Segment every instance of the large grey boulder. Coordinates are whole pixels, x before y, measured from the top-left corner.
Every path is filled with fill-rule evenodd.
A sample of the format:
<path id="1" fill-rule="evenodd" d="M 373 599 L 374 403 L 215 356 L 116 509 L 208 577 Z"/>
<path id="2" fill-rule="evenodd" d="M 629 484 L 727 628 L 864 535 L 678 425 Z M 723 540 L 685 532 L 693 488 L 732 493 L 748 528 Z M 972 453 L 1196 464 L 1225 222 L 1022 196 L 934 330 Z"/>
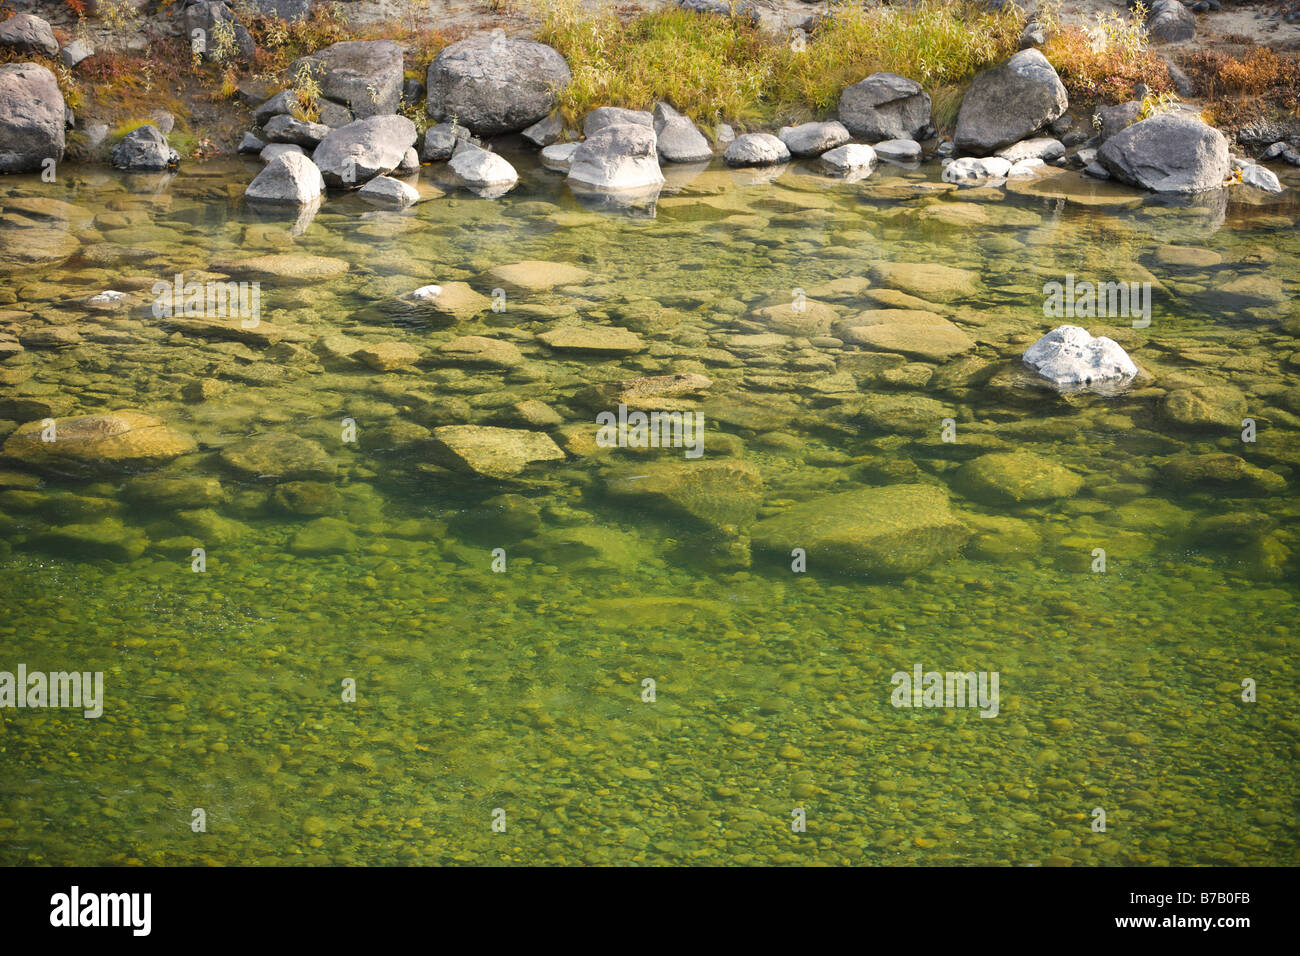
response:
<path id="1" fill-rule="evenodd" d="M 562 55 L 552 48 L 538 42 L 495 35 L 474 36 L 450 45 L 439 53 L 429 66 L 427 77 L 427 112 L 432 119 L 455 121 L 482 137 L 520 131 L 549 115 L 556 105 L 556 93 L 568 85 L 570 78 L 569 68 Z"/>
<path id="2" fill-rule="evenodd" d="M 349 188 L 359 186 L 378 175 L 384 175 L 394 170 L 402 163 L 406 150 L 416 142 L 417 133 L 414 124 L 405 117 L 397 115 L 382 115 L 368 117 L 331 131 L 323 138 L 312 156 L 328 186 Z"/>
<path id="3" fill-rule="evenodd" d="M 654 127 L 657 137 L 657 148 L 660 160 L 669 163 L 689 163 L 706 161 L 712 158 L 713 152 L 708 140 L 688 117 L 682 114 L 666 103 L 661 102 L 656 105 L 653 114 Z"/>
<path id="4" fill-rule="evenodd" d="M 274 16 L 286 22 L 294 22 L 307 19 L 310 13 L 312 0 L 246 0 L 260 13 L 265 16 Z"/>
<path id="5" fill-rule="evenodd" d="M 0 23 L 0 47 L 5 47 L 24 53 L 37 53 L 52 57 L 58 54 L 59 47 L 49 23 L 42 18 L 26 13 L 19 13 Z"/>
<path id="6" fill-rule="evenodd" d="M 32 63 L 0 65 L 0 173 L 39 171 L 46 159 L 61 160 L 65 146 L 65 105 L 54 75 L 45 67 Z"/>
<path id="7" fill-rule="evenodd" d="M 1099 120 L 1098 136 L 1100 145 L 1129 126 L 1136 122 L 1141 112 L 1141 101 L 1133 100 L 1112 106 L 1103 106 L 1097 110 L 1095 122 Z"/>
<path id="8" fill-rule="evenodd" d="M 665 180 L 658 164 L 656 135 L 652 127 L 638 123 L 621 123 L 601 128 L 582 142 L 572 155 L 567 180 L 595 189 L 613 191 L 652 188 L 662 185 Z"/>
<path id="9" fill-rule="evenodd" d="M 165 137 L 157 127 L 151 124 L 146 124 L 127 133 L 111 151 L 111 163 L 118 168 L 135 171 L 158 171 L 175 167 L 179 162 L 179 156 L 170 146 Z"/>
<path id="10" fill-rule="evenodd" d="M 219 0 L 200 0 L 184 7 L 181 16 L 184 36 L 194 50 L 205 60 L 214 60 L 222 58 L 244 62 L 251 60 L 256 45 L 249 32 L 226 3 Z M 230 46 L 221 38 L 228 33 Z"/>
<path id="11" fill-rule="evenodd" d="M 840 120 L 853 136 L 873 142 L 890 139 L 922 139 L 931 125 L 931 99 L 917 82 L 892 73 L 875 73 L 848 87 L 842 92 L 838 106 Z"/>
<path id="12" fill-rule="evenodd" d="M 767 133 L 746 133 L 734 139 L 724 152 L 724 160 L 729 166 L 738 167 L 773 165 L 790 160 L 790 150 L 779 138 Z"/>
<path id="13" fill-rule="evenodd" d="M 245 194 L 246 199 L 261 202 L 306 205 L 320 198 L 325 189 L 325 182 L 319 168 L 305 155 L 299 152 L 286 152 L 272 158 L 247 188 Z"/>
<path id="14" fill-rule="evenodd" d="M 1136 376 L 1139 370 L 1124 350 L 1113 340 L 1102 336 L 1094 337 L 1086 330 L 1078 326 L 1062 325 L 1043 336 L 1023 354 L 1023 363 L 1057 386 L 1086 386 L 1103 382 L 1128 380 Z"/>
<path id="15" fill-rule="evenodd" d="M 290 71 L 294 76 L 304 65 L 320 85 L 323 98 L 345 105 L 357 119 L 396 113 L 400 101 L 404 78 L 402 50 L 392 41 L 378 40 L 374 41 L 343 41 L 301 58 L 291 66 Z"/>
<path id="16" fill-rule="evenodd" d="M 851 138 L 850 134 L 843 124 L 837 121 L 812 122 L 779 129 L 778 137 L 786 146 L 793 156 L 805 158 L 819 156 L 829 150 L 848 143 Z"/>
<path id="17" fill-rule="evenodd" d="M 1151 42 L 1164 44 L 1192 39 L 1196 33 L 1196 22 L 1194 14 L 1178 0 L 1155 0 L 1151 7 L 1146 23 L 1146 30 Z"/>
<path id="18" fill-rule="evenodd" d="M 1055 70 L 1038 49 L 1027 49 L 1016 54 L 1004 63 L 979 73 L 972 81 L 960 107 L 954 139 L 957 150 L 968 154 L 986 155 L 1035 134 L 1065 113 L 1069 103 L 1066 90 Z"/>
<path id="19" fill-rule="evenodd" d="M 1188 113 L 1162 113 L 1128 127 L 1105 142 L 1097 153 L 1097 160 L 1115 179 L 1156 192 L 1188 194 L 1222 187 L 1231 169 L 1227 139 L 1219 132 Z"/>

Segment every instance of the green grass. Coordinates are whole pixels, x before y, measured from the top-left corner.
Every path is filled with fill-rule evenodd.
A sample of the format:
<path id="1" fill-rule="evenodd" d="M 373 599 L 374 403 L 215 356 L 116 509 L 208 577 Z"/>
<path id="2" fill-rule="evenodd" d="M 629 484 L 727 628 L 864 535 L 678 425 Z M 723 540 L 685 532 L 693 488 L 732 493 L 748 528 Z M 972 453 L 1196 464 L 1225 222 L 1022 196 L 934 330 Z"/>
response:
<path id="1" fill-rule="evenodd" d="M 940 105 L 956 98 L 947 94 L 981 70 L 1015 53 L 1024 17 L 1014 6 L 996 14 L 960 0 L 923 0 L 911 6 L 867 8 L 853 4 L 835 8 L 834 19 L 801 43 L 771 33 L 744 20 L 699 14 L 671 7 L 622 19 L 611 7 L 589 12 L 576 0 L 556 0 L 539 11 L 543 22 L 537 38 L 557 48 L 569 61 L 574 78 L 561 96 L 560 107 L 571 122 L 597 106 L 610 105 L 646 109 L 662 98 L 704 125 L 724 119 L 750 127 L 825 115 L 835 108 L 843 88 L 876 71 L 895 72 L 921 82 Z M 936 110 L 936 121 L 955 110 Z"/>

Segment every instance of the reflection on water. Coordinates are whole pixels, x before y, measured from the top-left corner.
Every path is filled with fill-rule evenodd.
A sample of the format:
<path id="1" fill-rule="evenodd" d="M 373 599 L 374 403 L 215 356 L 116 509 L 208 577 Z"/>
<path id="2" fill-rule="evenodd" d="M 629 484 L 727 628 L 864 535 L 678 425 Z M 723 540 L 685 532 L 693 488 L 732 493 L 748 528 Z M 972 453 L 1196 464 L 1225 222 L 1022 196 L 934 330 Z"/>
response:
<path id="1" fill-rule="evenodd" d="M 1300 862 L 1293 817 L 1299 747 L 1294 709 L 1300 378 L 1296 203 L 1216 197 L 1169 205 L 1069 175 L 1003 189 L 946 190 L 934 169 L 882 168 L 860 183 L 835 182 L 798 163 L 778 172 L 674 169 L 658 201 L 621 213 L 589 208 L 532 159 L 513 155 L 522 183 L 493 202 L 451 192 L 398 214 L 341 197 L 301 216 L 244 207 L 238 199 L 254 168 L 232 162 L 189 166 L 168 181 L 85 170 L 0 182 L 0 437 L 33 422 L 135 407 L 189 451 L 142 475 L 108 465 L 57 478 L 36 459 L 0 461 L 1 669 L 103 671 L 104 716 L 64 709 L 0 710 L 0 863 L 547 862 L 1163 864 Z M 1143 371 L 1121 395 L 1053 394 L 1020 367 L 1019 354 L 1048 329 L 1044 285 L 1074 281 L 1139 283 L 1151 294 L 1149 327 L 1126 314 L 1067 318 L 1120 342 Z M 917 667 L 999 674 L 999 713 L 891 706 L 891 675 Z M 704 456 L 597 443 L 596 415 L 625 406 L 702 414 Z M 257 281 L 262 322 L 152 314 L 153 283 Z M 515 444 L 483 450 L 459 425 L 507 427 Z M 862 491 L 895 486 L 890 513 L 854 516 Z M 655 396 L 615 383 L 668 374 L 696 375 Z M 444 288 L 435 309 L 402 298 L 435 282 Z M 125 302 L 85 302 L 105 289 L 130 293 Z"/>

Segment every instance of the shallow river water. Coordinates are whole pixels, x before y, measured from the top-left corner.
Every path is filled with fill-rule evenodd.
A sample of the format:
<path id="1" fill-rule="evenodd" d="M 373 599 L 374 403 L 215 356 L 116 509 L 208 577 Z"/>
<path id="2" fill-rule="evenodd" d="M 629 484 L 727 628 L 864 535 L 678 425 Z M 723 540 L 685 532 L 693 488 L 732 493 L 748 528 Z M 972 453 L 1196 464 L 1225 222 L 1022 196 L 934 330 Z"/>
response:
<path id="1" fill-rule="evenodd" d="M 859 183 L 835 181 L 800 163 L 771 176 L 720 168 L 672 172 L 655 208 L 588 209 L 532 157 L 510 153 L 522 183 L 499 200 L 447 191 L 400 213 L 333 198 L 308 222 L 283 222 L 242 206 L 252 163 L 188 164 L 171 180 L 73 168 L 0 182 L 0 441 L 27 422 L 138 408 L 195 443 L 153 472 L 60 475 L 13 454 L 0 461 L 0 670 L 103 672 L 103 716 L 68 708 L 0 709 L 0 864 L 404 863 L 1298 864 L 1297 571 L 1300 567 L 1300 180 L 1276 201 L 1227 194 L 1171 205 L 1065 173 L 1026 187 L 949 191 L 936 167 L 883 167 Z M 896 568 L 860 568 L 828 544 L 842 494 L 895 485 L 943 495 L 963 530 L 952 543 L 902 534 Z M 618 408 L 618 382 L 673 373 L 700 373 L 710 384 L 670 405 L 704 415 L 702 454 L 601 447 L 594 416 Z M 1066 322 L 1115 338 L 1142 370 L 1118 393 L 1056 394 L 1023 373 L 1018 356 L 1040 335 Z M 547 433 L 564 453 L 508 476 L 474 474 L 445 454 L 435 430 L 468 423 Z M 176 277 L 257 281 L 261 324 L 178 322 L 154 315 L 154 284 Z M 922 671 L 997 673 L 996 717 L 973 707 L 898 707 L 892 675 Z M 1134 282 L 1150 314 L 1047 317 L 1045 285 Z M 399 300 L 419 286 L 461 282 L 484 297 L 450 317 Z M 630 330 L 595 340 L 625 353 L 575 350 L 537 338 L 566 327 Z M 417 361 L 388 371 L 356 360 L 361 345 L 413 345 Z M 229 451 L 269 433 L 261 467 Z M 86 305 L 105 289 L 129 293 L 120 304 Z M 780 533 L 768 523 L 793 509 L 804 518 Z M 889 328 L 858 345 L 844 329 Z M 943 355 L 917 326 L 942 329 Z"/>

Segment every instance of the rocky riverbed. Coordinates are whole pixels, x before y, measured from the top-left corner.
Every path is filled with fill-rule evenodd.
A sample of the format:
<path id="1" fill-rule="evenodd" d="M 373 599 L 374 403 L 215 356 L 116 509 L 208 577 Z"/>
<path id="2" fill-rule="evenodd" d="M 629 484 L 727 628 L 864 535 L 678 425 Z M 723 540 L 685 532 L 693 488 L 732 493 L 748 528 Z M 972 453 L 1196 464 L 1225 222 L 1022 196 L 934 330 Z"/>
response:
<path id="1" fill-rule="evenodd" d="M 390 92 L 336 64 L 393 60 L 387 48 L 324 53 L 339 125 L 262 112 L 292 150 L 131 171 L 69 161 L 0 179 L 0 641 L 12 662 L 104 671 L 107 701 L 97 724 L 57 709 L 7 723 L 0 856 L 5 863 L 683 862 L 1076 864 L 1295 864 L 1296 723 L 1285 704 L 1294 677 L 1300 447 L 1300 242 L 1294 229 L 1300 176 L 1279 151 L 1260 166 L 1188 112 L 1166 112 L 1096 131 L 1072 118 L 1051 68 L 1029 49 L 976 80 L 950 140 L 931 136 L 928 94 L 900 77 L 866 76 L 833 121 L 751 133 L 699 128 L 672 108 L 597 111 L 567 133 L 529 71 L 561 75 L 553 56 L 488 34 L 429 67 L 428 131 L 380 107 Z M 890 675 L 915 665 L 1001 674 L 1000 714 L 892 707 Z M 601 436 L 600 414 L 691 415 L 702 454 L 667 420 L 656 444 Z M 504 41 L 518 99 L 465 82 Z M 206 807 L 215 841 L 190 831 L 192 808 Z M 791 807 L 807 809 L 809 834 L 790 833 Z M 506 840 L 490 828 L 496 808 L 511 820 Z M 168 148 L 146 132 L 132 155 Z M 1103 834 L 1088 825 L 1100 805 L 1112 822 Z"/>

